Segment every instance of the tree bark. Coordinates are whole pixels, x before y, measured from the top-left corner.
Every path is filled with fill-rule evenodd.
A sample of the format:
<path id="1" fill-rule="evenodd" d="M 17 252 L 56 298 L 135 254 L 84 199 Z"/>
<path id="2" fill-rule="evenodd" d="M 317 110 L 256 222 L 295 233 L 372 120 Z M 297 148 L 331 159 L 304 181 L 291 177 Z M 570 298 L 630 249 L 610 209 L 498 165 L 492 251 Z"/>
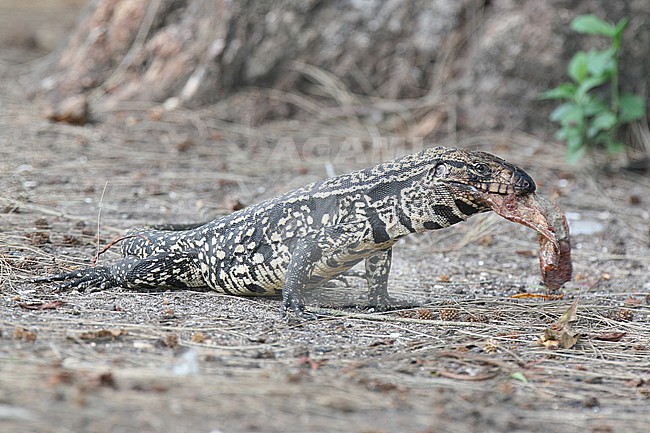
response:
<path id="1" fill-rule="evenodd" d="M 271 88 L 285 92 L 284 100 L 262 98 L 253 105 L 251 115 L 256 123 L 277 117 L 301 116 L 295 98 L 316 100 L 347 113 L 382 120 L 383 111 L 372 110 L 372 104 L 404 99 L 416 107 L 410 115 L 417 117 L 421 136 L 432 136 L 444 129 L 478 130 L 499 128 L 548 129 L 547 115 L 551 105 L 537 100 L 537 94 L 567 79 L 566 64 L 576 50 L 599 42 L 592 37 L 578 37 L 568 26 L 574 16 L 589 12 L 614 22 L 623 17 L 630 18 L 621 56 L 623 88 L 647 95 L 650 60 L 650 5 L 647 1 L 573 0 L 526 1 L 362 0 L 193 1 L 185 0 L 93 0 L 66 46 L 51 61 L 43 65 L 34 78 L 32 92 L 45 98 L 49 118 L 82 123 L 90 117 L 101 118 L 101 113 L 137 100 L 159 103 L 169 110 L 179 106 L 194 108 L 221 101 L 246 88 Z"/>

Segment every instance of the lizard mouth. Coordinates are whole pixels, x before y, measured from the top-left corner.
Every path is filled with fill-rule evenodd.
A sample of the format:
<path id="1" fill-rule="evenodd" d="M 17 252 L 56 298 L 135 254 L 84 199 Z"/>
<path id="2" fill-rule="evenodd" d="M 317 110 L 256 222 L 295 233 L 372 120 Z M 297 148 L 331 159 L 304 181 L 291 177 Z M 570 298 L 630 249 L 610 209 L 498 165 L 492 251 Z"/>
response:
<path id="1" fill-rule="evenodd" d="M 488 182 L 482 183 L 478 183 L 470 184 L 456 181 L 448 182 L 448 183 L 460 188 L 471 193 L 483 195 L 483 193 L 489 194 L 504 195 L 516 194 L 517 192 L 516 188 L 512 185 L 501 183 Z"/>
<path id="2" fill-rule="evenodd" d="M 506 182 L 486 182 L 478 181 L 471 183 L 454 182 L 474 191 L 480 191 L 488 194 L 507 195 L 513 194 L 519 196 L 526 195 L 535 192 L 536 186 L 532 178 L 527 174 L 520 170 L 514 170 L 510 179 Z"/>
<path id="3" fill-rule="evenodd" d="M 487 193 L 503 195 L 512 194 L 516 193 L 516 188 L 512 185 L 500 183 L 480 183 L 476 189 Z"/>

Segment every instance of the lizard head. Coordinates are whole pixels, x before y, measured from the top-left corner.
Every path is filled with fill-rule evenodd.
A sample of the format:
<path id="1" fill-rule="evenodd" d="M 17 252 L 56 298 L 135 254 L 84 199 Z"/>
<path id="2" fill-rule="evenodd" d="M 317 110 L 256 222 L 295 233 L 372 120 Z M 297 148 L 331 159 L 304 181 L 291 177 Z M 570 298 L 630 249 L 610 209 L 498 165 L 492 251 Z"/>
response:
<path id="1" fill-rule="evenodd" d="M 450 149 L 443 158 L 438 158 L 433 169 L 433 176 L 436 183 L 446 184 L 452 189 L 481 197 L 485 194 L 512 195 L 522 196 L 535 192 L 536 186 L 532 178 L 520 168 L 500 158 L 488 153 L 479 151 L 469 151 L 462 149 Z"/>

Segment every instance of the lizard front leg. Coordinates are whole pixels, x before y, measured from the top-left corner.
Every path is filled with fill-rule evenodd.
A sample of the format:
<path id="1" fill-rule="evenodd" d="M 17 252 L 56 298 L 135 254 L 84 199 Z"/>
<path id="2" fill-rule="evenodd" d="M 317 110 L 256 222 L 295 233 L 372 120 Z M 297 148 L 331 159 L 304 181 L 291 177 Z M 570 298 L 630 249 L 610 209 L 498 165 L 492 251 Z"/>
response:
<path id="1" fill-rule="evenodd" d="M 384 249 L 365 259 L 365 274 L 368 285 L 369 291 L 368 295 L 370 307 L 380 310 L 387 309 L 389 302 L 389 297 L 387 288 L 388 284 L 388 278 L 391 266 L 392 258 L 392 248 Z"/>
<path id="2" fill-rule="evenodd" d="M 283 318 L 289 308 L 302 318 L 311 319 L 317 318 L 312 314 L 305 312 L 304 301 L 304 291 L 308 289 L 324 283 L 346 271 L 365 257 L 362 252 L 365 248 L 361 246 L 371 230 L 364 221 L 356 221 L 352 223 L 343 224 L 326 228 L 317 234 L 306 236 L 297 240 L 292 250 L 286 273 L 285 280 L 282 290 L 283 296 L 283 308 L 281 313 Z"/>
<path id="3" fill-rule="evenodd" d="M 285 281 L 282 289 L 283 305 L 281 312 L 282 317 L 286 317 L 286 312 L 290 309 L 298 316 L 304 319 L 313 320 L 317 318 L 314 314 L 309 313 L 305 311 L 304 290 L 317 261 L 322 257 L 322 251 L 315 240 L 311 239 L 303 239 L 292 253 L 291 259 L 288 265 Z"/>

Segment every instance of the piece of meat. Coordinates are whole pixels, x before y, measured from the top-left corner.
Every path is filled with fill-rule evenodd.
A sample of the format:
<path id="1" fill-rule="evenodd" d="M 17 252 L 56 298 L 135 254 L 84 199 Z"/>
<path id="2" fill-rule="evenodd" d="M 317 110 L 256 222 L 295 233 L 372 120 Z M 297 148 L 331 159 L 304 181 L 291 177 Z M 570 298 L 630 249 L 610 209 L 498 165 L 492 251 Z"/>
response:
<path id="1" fill-rule="evenodd" d="M 571 280 L 572 273 L 571 250 L 569 228 L 565 215 L 558 206 L 534 194 L 529 194 L 521 196 L 513 194 L 505 195 L 482 193 L 484 201 L 499 215 L 511 221 L 530 227 L 539 233 L 540 250 L 539 255 L 542 280 L 548 289 L 557 290 L 566 282 Z"/>

